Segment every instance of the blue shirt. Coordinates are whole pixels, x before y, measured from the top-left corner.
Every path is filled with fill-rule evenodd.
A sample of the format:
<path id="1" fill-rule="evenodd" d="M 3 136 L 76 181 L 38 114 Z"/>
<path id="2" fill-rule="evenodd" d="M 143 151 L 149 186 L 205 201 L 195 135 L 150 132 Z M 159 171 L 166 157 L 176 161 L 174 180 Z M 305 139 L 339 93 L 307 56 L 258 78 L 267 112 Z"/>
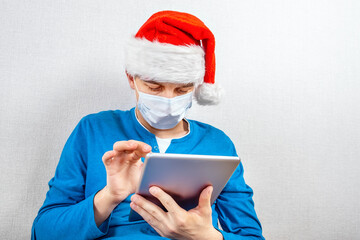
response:
<path id="1" fill-rule="evenodd" d="M 106 171 L 101 158 L 105 152 L 113 149 L 113 144 L 118 141 L 124 141 L 132 139 L 144 142 L 152 146 L 152 152 L 159 152 L 155 135 L 144 129 L 136 119 L 134 107 L 130 111 L 111 110 L 88 115 L 82 118 L 73 131 L 67 141 L 62 152 L 54 177 L 48 182 L 49 188 L 44 203 L 33 223 L 32 230 L 32 239 L 94 239 L 98 238 L 125 239 L 163 239 L 146 221 L 129 222 L 128 217 L 130 210 L 130 196 L 118 205 L 107 219 L 98 228 L 95 222 L 93 204 L 94 197 L 97 192 L 106 186 Z M 212 206 L 213 226 L 218 229 L 218 218 L 223 230 L 219 230 L 223 235 L 225 239 L 263 239 L 261 225 L 256 215 L 252 198 L 253 191 L 245 182 L 243 176 L 243 167 L 241 162 L 238 167 L 221 193 Z M 234 144 L 222 131 L 211 126 L 197 121 L 189 120 L 191 132 L 182 138 L 173 139 L 166 152 L 174 153 L 233 156 L 237 155 Z"/>

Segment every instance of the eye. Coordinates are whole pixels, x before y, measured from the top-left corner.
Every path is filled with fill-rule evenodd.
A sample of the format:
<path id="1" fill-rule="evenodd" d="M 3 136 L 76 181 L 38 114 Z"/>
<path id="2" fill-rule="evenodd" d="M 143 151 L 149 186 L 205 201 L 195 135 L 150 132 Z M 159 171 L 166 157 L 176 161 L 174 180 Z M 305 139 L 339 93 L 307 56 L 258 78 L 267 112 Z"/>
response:
<path id="1" fill-rule="evenodd" d="M 192 89 L 190 88 L 181 88 L 177 89 L 177 91 L 179 94 L 183 94 L 187 93 Z"/>
<path id="2" fill-rule="evenodd" d="M 188 91 L 180 89 L 179 88 L 178 93 L 186 93 Z"/>
<path id="3" fill-rule="evenodd" d="M 160 86 L 148 86 L 148 87 L 151 91 L 158 92 L 162 90 L 162 87 Z"/>
<path id="4" fill-rule="evenodd" d="M 162 85 L 150 82 L 146 82 L 144 83 L 149 90 L 153 92 L 159 92 L 161 91 L 163 86 Z"/>
<path id="5" fill-rule="evenodd" d="M 161 87 L 155 88 L 150 88 L 150 87 L 148 88 L 152 91 L 158 92 L 156 91 L 161 91 Z"/>

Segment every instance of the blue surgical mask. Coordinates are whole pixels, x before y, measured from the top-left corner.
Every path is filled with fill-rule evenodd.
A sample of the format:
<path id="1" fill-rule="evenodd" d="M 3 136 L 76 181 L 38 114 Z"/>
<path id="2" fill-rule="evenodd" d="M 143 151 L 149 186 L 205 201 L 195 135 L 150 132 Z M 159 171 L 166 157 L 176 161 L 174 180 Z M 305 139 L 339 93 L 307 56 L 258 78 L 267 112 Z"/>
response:
<path id="1" fill-rule="evenodd" d="M 171 98 L 162 97 L 154 95 L 143 93 L 138 90 L 134 79 L 135 86 L 139 96 L 137 104 L 137 107 L 140 112 L 145 120 L 154 128 L 159 129 L 170 129 L 175 127 L 185 116 L 187 111 L 192 105 L 193 91 L 189 93 L 179 96 Z"/>

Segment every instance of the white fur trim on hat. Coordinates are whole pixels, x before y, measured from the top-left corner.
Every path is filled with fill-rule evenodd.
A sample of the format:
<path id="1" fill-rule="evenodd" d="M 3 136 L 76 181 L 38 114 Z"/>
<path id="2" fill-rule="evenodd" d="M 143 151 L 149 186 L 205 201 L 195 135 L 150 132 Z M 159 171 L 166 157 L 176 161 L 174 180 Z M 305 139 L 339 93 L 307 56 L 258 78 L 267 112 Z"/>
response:
<path id="1" fill-rule="evenodd" d="M 145 79 L 161 82 L 182 83 L 193 83 L 197 85 L 203 82 L 205 71 L 205 66 L 204 51 L 202 47 L 197 45 L 185 45 L 181 46 L 157 42 L 159 41 L 151 42 L 144 38 L 137 38 L 133 37 L 127 43 L 125 51 L 125 68 L 128 73 L 133 76 L 137 75 Z"/>
<path id="2" fill-rule="evenodd" d="M 220 101 L 224 91 L 222 87 L 218 84 L 217 83 L 213 84 L 205 83 L 204 81 L 204 83 L 198 86 L 195 91 L 195 96 L 197 101 L 199 105 L 215 105 L 219 103 Z"/>

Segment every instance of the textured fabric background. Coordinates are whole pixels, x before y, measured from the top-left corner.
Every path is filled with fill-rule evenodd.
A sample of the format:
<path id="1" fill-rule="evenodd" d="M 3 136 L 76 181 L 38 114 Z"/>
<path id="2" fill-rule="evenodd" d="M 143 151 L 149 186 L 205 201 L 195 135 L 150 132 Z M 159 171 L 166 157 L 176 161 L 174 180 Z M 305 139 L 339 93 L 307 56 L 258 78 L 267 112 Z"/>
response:
<path id="1" fill-rule="evenodd" d="M 312 0 L 296 1 L 282 0 L 234 1 L 114 1 L 30 1 L 0 0 L 0 150 L 0 239 L 29 239 L 32 222 L 45 198 L 48 182 L 54 174 L 59 157 L 66 140 L 80 118 L 87 114 L 110 109 L 128 109 L 135 104 L 134 95 L 128 86 L 123 67 L 123 44 L 153 12 L 168 9 L 190 12 L 203 20 L 214 33 L 217 41 L 216 49 L 217 65 L 216 80 L 223 85 L 227 93 L 222 103 L 215 107 L 193 107 L 188 117 L 207 122 L 222 129 L 232 138 L 243 161 L 247 183 L 254 189 L 255 208 L 262 223 L 265 238 L 273 240 L 342 239 L 360 239 L 360 116 L 359 108 L 360 72 L 360 0 L 316 1 Z"/>

